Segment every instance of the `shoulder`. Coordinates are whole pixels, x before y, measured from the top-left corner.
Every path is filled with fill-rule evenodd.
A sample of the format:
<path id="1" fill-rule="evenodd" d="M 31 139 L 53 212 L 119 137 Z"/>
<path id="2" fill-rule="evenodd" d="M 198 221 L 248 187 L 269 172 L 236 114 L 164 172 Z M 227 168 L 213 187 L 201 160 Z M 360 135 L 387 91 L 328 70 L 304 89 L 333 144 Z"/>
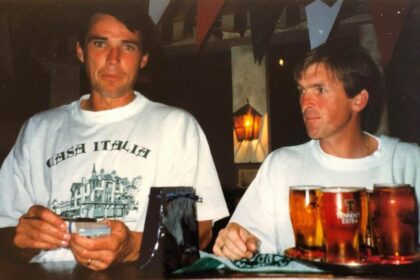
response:
<path id="1" fill-rule="evenodd" d="M 397 138 L 384 135 L 380 135 L 379 138 L 381 142 L 381 146 L 386 150 L 389 150 L 394 151 L 400 153 L 419 153 L 420 151 L 420 147 L 415 143 L 404 142 Z"/>
<path id="2" fill-rule="evenodd" d="M 386 154 L 396 162 L 403 163 L 410 163 L 411 166 L 413 163 L 420 164 L 420 147 L 415 143 L 404 142 L 397 138 L 381 135 L 379 138 L 381 142 L 381 148 L 385 154 Z"/>
<path id="3" fill-rule="evenodd" d="M 183 109 L 176 107 L 157 102 L 147 99 L 146 103 L 146 107 L 147 113 L 149 113 L 154 115 L 154 117 L 166 118 L 171 117 L 176 117 L 177 120 L 182 119 L 194 119 L 194 118 L 190 113 Z"/>
<path id="4" fill-rule="evenodd" d="M 299 145 L 282 147 L 275 150 L 270 154 L 272 158 L 277 160 L 278 159 L 284 160 L 289 159 L 295 159 L 304 157 L 307 152 L 311 149 L 311 141 L 307 142 Z"/>
<path id="5" fill-rule="evenodd" d="M 304 160 L 308 152 L 311 151 L 311 147 L 312 143 L 310 141 L 303 144 L 292 146 L 288 146 L 279 148 L 270 153 L 264 161 L 262 167 L 266 168 L 279 170 L 280 167 L 283 167 L 288 165 L 299 164 Z"/>
<path id="6" fill-rule="evenodd" d="M 73 103 L 69 104 L 43 111 L 38 113 L 29 118 L 24 124 L 23 128 L 30 129 L 37 129 L 35 130 L 44 129 L 53 129 L 62 125 L 63 121 L 67 119 L 71 109 L 70 109 Z"/>
<path id="7" fill-rule="evenodd" d="M 168 127 L 172 129 L 191 128 L 197 128 L 200 126 L 194 116 L 185 110 L 180 108 L 153 101 L 147 99 L 145 108 L 144 112 L 150 120 L 154 123 L 160 126 Z"/>

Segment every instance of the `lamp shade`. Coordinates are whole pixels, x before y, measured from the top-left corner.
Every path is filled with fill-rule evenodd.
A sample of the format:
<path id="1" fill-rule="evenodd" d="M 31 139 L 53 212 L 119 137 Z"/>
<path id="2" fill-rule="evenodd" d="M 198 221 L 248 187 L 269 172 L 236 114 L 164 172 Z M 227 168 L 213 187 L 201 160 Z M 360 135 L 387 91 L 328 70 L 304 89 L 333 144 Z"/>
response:
<path id="1" fill-rule="evenodd" d="M 243 107 L 236 111 L 233 116 L 233 123 L 236 136 L 238 141 L 258 139 L 259 135 L 260 128 L 262 116 L 257 110 L 250 105 L 247 99 L 247 104 Z"/>

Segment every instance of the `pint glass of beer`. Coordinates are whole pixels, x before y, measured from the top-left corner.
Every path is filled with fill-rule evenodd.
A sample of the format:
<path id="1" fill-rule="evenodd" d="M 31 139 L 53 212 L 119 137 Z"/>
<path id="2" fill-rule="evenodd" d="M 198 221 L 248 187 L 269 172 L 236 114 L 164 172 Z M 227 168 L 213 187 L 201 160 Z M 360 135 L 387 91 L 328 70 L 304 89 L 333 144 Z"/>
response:
<path id="1" fill-rule="evenodd" d="M 413 256 L 416 252 L 418 241 L 418 203 L 416 197 L 414 188 L 406 184 L 375 184 L 373 192 L 371 197 L 369 209 L 370 213 L 374 240 L 379 254 L 382 258 L 392 260 L 402 260 L 408 256 Z"/>
<path id="2" fill-rule="evenodd" d="M 329 188 L 324 188 L 321 192 L 321 196 L 320 211 L 322 226 L 324 234 L 324 241 L 326 252 L 326 261 L 333 263 L 347 263 L 359 261 L 359 237 L 361 218 L 361 195 L 363 188 L 353 187 L 333 187 Z"/>
<path id="3" fill-rule="evenodd" d="M 306 251 L 321 249 L 323 244 L 323 237 L 319 211 L 319 201 L 321 186 L 305 185 L 307 186 L 291 186 L 289 189 L 289 210 L 295 238 L 295 244 L 296 248 Z"/>

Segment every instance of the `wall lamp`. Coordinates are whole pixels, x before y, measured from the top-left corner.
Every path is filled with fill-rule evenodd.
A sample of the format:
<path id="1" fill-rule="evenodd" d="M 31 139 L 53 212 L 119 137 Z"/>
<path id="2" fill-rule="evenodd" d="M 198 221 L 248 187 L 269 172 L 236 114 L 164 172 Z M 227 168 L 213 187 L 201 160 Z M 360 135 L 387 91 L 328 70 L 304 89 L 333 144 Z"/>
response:
<path id="1" fill-rule="evenodd" d="M 235 112 L 234 111 L 233 118 L 234 130 L 238 141 L 259 139 L 260 128 L 262 116 L 258 111 L 249 104 L 249 100 L 247 98 L 247 104 Z"/>

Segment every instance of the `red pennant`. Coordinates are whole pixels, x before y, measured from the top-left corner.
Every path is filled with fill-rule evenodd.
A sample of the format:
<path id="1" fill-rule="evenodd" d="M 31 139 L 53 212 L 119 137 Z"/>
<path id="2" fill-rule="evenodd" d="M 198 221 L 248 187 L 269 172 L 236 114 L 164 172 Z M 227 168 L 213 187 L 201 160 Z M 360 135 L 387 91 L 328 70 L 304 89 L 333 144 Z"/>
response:
<path id="1" fill-rule="evenodd" d="M 196 39 L 196 43 L 200 48 L 204 42 L 207 38 L 209 32 L 220 12 L 225 3 L 225 0 L 197 0 L 197 22 Z"/>
<path id="2" fill-rule="evenodd" d="M 396 1 L 384 0 L 380 1 L 376 0 L 370 0 L 369 5 L 370 13 L 372 16 L 376 31 L 378 43 L 382 59 L 383 66 L 385 67 L 390 60 L 402 26 L 411 0 L 402 0 Z"/>

